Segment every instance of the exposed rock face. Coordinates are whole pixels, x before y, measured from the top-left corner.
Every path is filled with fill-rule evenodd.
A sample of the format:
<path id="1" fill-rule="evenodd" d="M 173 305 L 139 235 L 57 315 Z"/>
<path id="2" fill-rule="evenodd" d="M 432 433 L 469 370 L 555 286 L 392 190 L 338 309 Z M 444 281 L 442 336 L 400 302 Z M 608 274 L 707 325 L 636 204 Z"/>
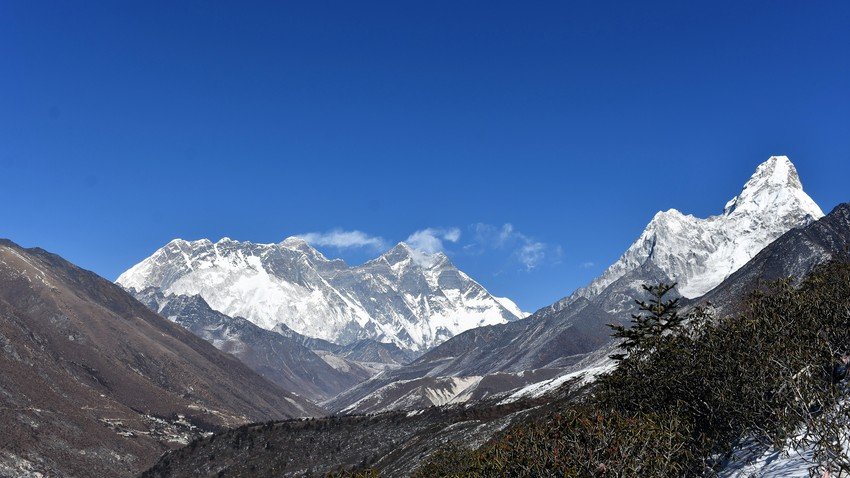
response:
<path id="1" fill-rule="evenodd" d="M 850 260 L 850 203 L 844 203 L 834 208 L 830 213 L 819 220 L 805 227 L 791 230 L 765 248 L 744 266 L 731 275 L 723 282 L 698 300 L 711 302 L 721 313 L 733 311 L 739 299 L 766 282 L 790 277 L 797 281 L 801 280 L 817 266 L 829 260 Z"/>
<path id="2" fill-rule="evenodd" d="M 342 260 L 329 260 L 302 240 L 294 237 L 277 244 L 256 244 L 223 239 L 214 244 L 206 239 L 195 241 L 174 240 L 120 276 L 117 281 L 122 287 L 142 290 L 152 287 L 167 295 L 199 295 L 214 309 L 230 316 L 244 317 L 266 330 L 282 324 L 300 334 L 346 345 L 362 339 L 391 342 L 408 351 L 423 351 L 465 330 L 519 319 L 523 314 L 510 300 L 491 296 L 483 287 L 454 266 L 443 253 L 425 254 L 401 243 L 378 258 L 356 267 L 348 267 Z"/>
<path id="3" fill-rule="evenodd" d="M 0 474 L 14 476 L 40 473 L 46 476 L 132 476 L 151 465 L 164 450 L 185 443 L 204 432 L 248 422 L 324 414 L 319 407 L 268 382 L 238 361 L 193 334 L 157 315 L 114 284 L 40 249 L 24 249 L 5 239 L 0 242 L 0 421 L 3 425 L 0 440 Z"/>
<path id="4" fill-rule="evenodd" d="M 315 402 L 324 401 L 368 378 L 376 373 L 372 368 L 361 366 L 355 362 L 330 355 L 322 357 L 303 344 L 303 338 L 290 331 L 284 334 L 263 329 L 240 317 L 231 317 L 213 310 L 200 296 L 164 296 L 153 288 L 140 292 L 130 289 L 134 296 L 164 317 L 184 327 L 196 335 L 211 343 L 220 350 L 232 354 L 253 370 L 282 388 Z"/>

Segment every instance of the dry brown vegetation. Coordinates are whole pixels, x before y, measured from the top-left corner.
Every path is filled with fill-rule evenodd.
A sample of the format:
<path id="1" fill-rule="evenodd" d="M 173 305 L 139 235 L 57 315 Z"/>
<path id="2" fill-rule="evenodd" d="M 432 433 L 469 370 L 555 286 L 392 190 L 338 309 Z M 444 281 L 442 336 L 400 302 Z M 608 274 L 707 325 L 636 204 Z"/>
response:
<path id="1" fill-rule="evenodd" d="M 601 378 L 584 398 L 535 421 L 517 426 L 478 450 L 448 448 L 434 455 L 418 472 L 417 476 L 539 476 L 614 477 L 713 476 L 735 446 L 748 439 L 779 447 L 792 445 L 814 447 L 816 460 L 812 464 L 813 474 L 831 470 L 833 476 L 850 471 L 850 463 L 840 444 L 847 439 L 846 425 L 850 410 L 843 397 L 845 374 L 841 366 L 850 349 L 850 265 L 832 262 L 819 267 L 797 288 L 788 280 L 778 281 L 750 296 L 742 313 L 717 320 L 701 307 L 684 317 L 678 316 L 677 303 L 657 294 L 649 304 L 642 304 L 632 333 L 617 329 L 618 336 L 626 339 L 629 354 L 614 372 Z"/>

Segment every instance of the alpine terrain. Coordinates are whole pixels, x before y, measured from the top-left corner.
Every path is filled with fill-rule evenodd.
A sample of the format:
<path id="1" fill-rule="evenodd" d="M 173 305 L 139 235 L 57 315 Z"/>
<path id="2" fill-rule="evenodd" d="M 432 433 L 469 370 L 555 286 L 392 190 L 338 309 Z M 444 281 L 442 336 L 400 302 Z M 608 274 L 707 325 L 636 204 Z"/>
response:
<path id="1" fill-rule="evenodd" d="M 709 291 L 742 266 L 762 249 L 788 230 L 808 224 L 824 216 L 820 208 L 804 191 L 796 169 L 787 156 L 772 156 L 758 167 L 741 192 L 726 204 L 721 214 L 703 219 L 684 214 L 675 209 L 657 213 L 640 236 L 617 261 L 586 287 L 555 303 L 550 309 L 556 311 L 569 305 L 580 297 L 593 298 L 605 294 L 608 287 L 637 269 L 655 267 L 669 278 L 676 281 L 679 294 L 689 298 L 698 297 Z"/>
<path id="2" fill-rule="evenodd" d="M 286 391 L 259 376 L 236 359 L 153 312 L 116 285 L 53 254 L 37 248 L 26 249 L 6 240 L 0 240 L 0 469 L 0 476 L 134 476 L 152 464 L 163 451 L 186 443 L 203 434 L 248 422 L 322 415 L 324 411 L 303 398 Z"/>
<path id="3" fill-rule="evenodd" d="M 377 258 L 359 266 L 351 267 L 340 260 L 329 260 L 299 237 L 291 237 L 277 244 L 258 244 L 236 241 L 226 238 L 214 243 L 206 239 L 191 241 L 175 239 L 121 275 L 116 282 L 128 290 L 142 291 L 151 288 L 165 295 L 200 296 L 215 310 L 232 317 L 244 317 L 260 327 L 270 330 L 281 324 L 302 335 L 345 345 L 364 339 L 395 344 L 408 351 L 422 352 L 468 329 L 519 320 L 524 315 L 512 301 L 492 296 L 483 287 L 453 265 L 444 253 L 428 254 L 401 243 Z"/>
<path id="4" fill-rule="evenodd" d="M 340 395 L 328 404 L 334 410 L 357 410 L 359 404 L 369 403 L 369 410 L 396 409 L 396 401 L 382 398 L 398 396 L 396 381 L 443 377 L 477 377 L 467 389 L 454 389 L 456 400 L 477 395 L 474 391 L 481 383 L 488 384 L 487 393 L 492 394 L 524 384 L 529 385 L 544 376 L 570 374 L 591 364 L 597 368 L 598 351 L 611 341 L 607 323 L 625 323 L 633 310 L 634 298 L 643 296 L 642 285 L 663 282 L 679 282 L 679 292 L 687 297 L 698 297 L 711 290 L 755 256 L 766 246 L 788 231 L 807 225 L 824 216 L 821 209 L 804 191 L 795 167 L 786 156 L 774 156 L 758 166 L 739 194 L 726 203 L 721 214 L 702 219 L 672 209 L 655 215 L 639 237 L 618 260 L 588 286 L 520 321 L 477 328 L 460 334 L 432 349 L 408 366 L 382 374 Z M 490 380 L 480 381 L 482 376 L 493 376 Z M 536 377 L 527 374 L 535 370 Z"/>
<path id="5" fill-rule="evenodd" d="M 281 324 L 274 332 L 264 329 L 241 317 L 231 317 L 214 310 L 199 296 L 164 296 L 151 288 L 134 294 L 136 298 L 156 312 L 211 343 L 217 348 L 236 357 L 253 370 L 285 390 L 292 391 L 314 402 L 326 400 L 372 376 L 380 369 L 396 363 L 391 360 L 386 363 L 359 362 L 344 355 L 322 350 L 313 351 L 310 347 L 323 349 L 320 339 L 309 339 L 286 329 Z"/>
<path id="6" fill-rule="evenodd" d="M 587 451 L 598 440 L 612 440 L 616 435 L 602 434 L 603 428 L 592 429 L 600 435 L 583 436 L 587 441 L 570 442 L 566 430 L 597 424 L 616 427 L 616 423 L 604 422 L 601 415 L 577 423 L 564 420 L 582 396 L 583 383 L 574 376 L 539 394 L 506 401 L 497 396 L 476 402 L 450 404 L 411 412 L 390 411 L 373 415 L 358 415 L 328 418 L 309 424 L 287 422 L 243 427 L 199 440 L 195 444 L 166 454 L 145 476 L 174 477 L 194 472 L 231 476 L 252 473 L 256 476 L 297 476 L 307 467 L 320 474 L 340 469 L 373 469 L 385 476 L 467 476 L 464 469 L 511 467 L 512 460 L 536 470 L 557 468 L 558 460 L 571 459 L 558 454 L 559 447 L 573 443 Z M 790 230 L 768 246 L 698 301 L 711 300 L 723 316 L 734 310 L 744 294 L 761 286 L 764 281 L 792 275 L 799 280 L 825 261 L 850 261 L 850 204 L 842 204 L 826 216 L 806 226 Z M 768 478 L 791 476 L 810 476 L 808 471 L 819 463 L 811 451 L 775 449 L 764 443 L 748 440 L 737 447 L 716 471 L 724 477 L 762 476 Z M 634 449 L 643 453 L 655 451 L 668 455 L 671 444 L 666 442 L 647 447 L 641 435 Z M 652 430 L 635 429 L 632 422 L 625 422 L 616 433 L 663 433 L 664 427 L 659 426 Z M 619 450 L 613 445 L 597 449 L 599 454 L 586 459 L 612 459 L 606 453 Z M 469 461 L 465 460 L 463 449 L 484 450 Z M 468 476 L 503 476 L 507 473 L 470 472 Z M 521 476 L 538 476 L 525 467 Z M 418 468 L 424 463 L 430 463 L 431 469 Z M 554 462 L 543 462 L 539 457 L 549 457 Z M 588 460 L 589 468 L 598 467 L 595 462 Z M 443 447 L 443 454 L 434 454 Z"/>

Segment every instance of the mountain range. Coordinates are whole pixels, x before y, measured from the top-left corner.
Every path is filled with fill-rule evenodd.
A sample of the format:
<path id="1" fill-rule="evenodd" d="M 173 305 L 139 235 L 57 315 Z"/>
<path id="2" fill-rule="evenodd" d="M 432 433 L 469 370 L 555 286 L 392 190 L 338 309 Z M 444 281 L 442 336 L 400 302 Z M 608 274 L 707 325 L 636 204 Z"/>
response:
<path id="1" fill-rule="evenodd" d="M 138 291 L 153 288 L 165 295 L 199 295 L 214 309 L 227 315 L 244 317 L 260 327 L 270 330 L 281 324 L 302 335 L 345 345 L 364 339 L 393 343 L 403 349 L 420 353 L 466 330 L 477 327 L 519 320 L 525 316 L 511 300 L 492 296 L 478 283 L 454 266 L 444 253 L 424 253 L 401 243 L 375 259 L 351 268 L 339 259 L 329 260 L 302 239 L 291 237 L 277 244 L 258 244 L 223 239 L 215 243 L 205 239 L 194 241 L 175 239 L 116 279 L 121 286 Z"/>
<path id="2" fill-rule="evenodd" d="M 735 313 L 742 297 L 768 280 L 790 276 L 799 280 L 827 259 L 850 259 L 850 205 L 840 205 L 826 216 L 805 192 L 795 167 L 786 156 L 775 156 L 762 163 L 740 191 L 717 215 L 702 219 L 672 209 L 657 213 L 626 252 L 589 285 L 528 316 L 508 299 L 495 297 L 440 253 L 429 254 L 402 243 L 360 266 L 328 259 L 298 236 L 273 245 L 222 240 L 172 241 L 118 277 L 116 285 L 41 249 L 28 249 L 0 240 L 0 413 L 6 425 L 0 444 L 0 476 L 130 476 L 148 468 L 161 453 L 191 442 L 190 446 L 165 455 L 148 476 L 181 476 L 202 470 L 206 473 L 319 474 L 357 465 L 367 458 L 385 472 L 404 475 L 449 439 L 475 447 L 509 426 L 567 402 L 594 375 L 614 366 L 608 356 L 615 347 L 607 323 L 626 323 L 644 283 L 673 282 L 688 306 L 709 301 L 719 315 Z M 290 419 L 341 414 L 313 422 Z M 262 423 L 224 431 L 253 421 Z"/>
<path id="3" fill-rule="evenodd" d="M 634 299 L 642 296 L 642 284 L 678 282 L 677 291 L 686 297 L 700 296 L 717 286 L 769 244 L 788 231 L 805 226 L 822 217 L 822 211 L 804 191 L 795 167 L 786 156 L 774 156 L 758 166 L 739 194 L 726 203 L 721 214 L 702 219 L 672 209 L 655 215 L 639 237 L 618 260 L 589 285 L 520 321 L 477 328 L 460 334 L 432 349 L 408 366 L 386 372 L 343 393 L 327 404 L 333 410 L 358 411 L 358 404 L 369 403 L 372 410 L 393 409 L 398 406 L 392 398 L 397 395 L 395 382 L 416 380 L 441 384 L 439 377 L 476 377 L 470 388 L 455 391 L 459 399 L 482 395 L 475 392 L 481 377 L 490 376 L 488 394 L 503 392 L 520 384 L 528 385 L 543 377 L 571 373 L 596 359 L 591 354 L 610 342 L 610 331 L 606 324 L 628 322 Z M 504 387 L 493 387 L 494 377 L 500 377 Z M 526 373 L 535 370 L 538 377 L 531 378 Z"/>
<path id="4" fill-rule="evenodd" d="M 582 383 L 574 379 L 562 381 L 532 401 L 500 401 L 498 396 L 476 402 L 456 403 L 409 412 L 389 411 L 372 415 L 351 415 L 324 420 L 312 427 L 296 427 L 286 422 L 263 426 L 249 426 L 222 433 L 214 440 L 208 438 L 198 440 L 194 448 L 183 448 L 166 454 L 145 476 L 162 478 L 180 476 L 200 470 L 207 474 L 222 473 L 237 476 L 250 470 L 258 476 L 295 476 L 308 465 L 314 473 L 321 474 L 338 470 L 368 466 L 389 476 L 407 476 L 436 450 L 450 442 L 472 447 L 480 446 L 501 430 L 510 430 L 512 425 L 537 419 L 569 405 Z M 733 311 L 741 297 L 738 293 L 758 288 L 766 280 L 784 277 L 788 274 L 807 274 L 827 259 L 850 260 L 850 203 L 840 205 L 824 217 L 808 225 L 788 231 L 710 291 L 691 302 L 701 302 L 709 298 L 719 311 Z M 729 477 L 762 476 L 768 478 L 791 476 L 807 476 L 813 462 L 767 447 L 737 453 L 719 475 Z"/>
<path id="5" fill-rule="evenodd" d="M 223 239 L 219 242 L 174 240 L 120 276 L 117 282 L 162 314 L 165 301 L 152 304 L 141 296 L 168 298 L 173 310 L 166 314 L 174 320 L 184 314 L 173 311 L 174 305 L 203 301 L 214 324 L 227 317 L 232 326 L 200 325 L 196 309 L 190 329 L 243 359 L 253 369 L 286 388 L 346 413 L 411 408 L 478 399 L 570 374 L 596 359 L 594 354 L 610 342 L 608 324 L 628 321 L 631 305 L 644 283 L 677 282 L 677 292 L 691 298 L 708 292 L 782 234 L 823 217 L 822 211 L 804 191 L 796 168 L 786 156 L 774 156 L 758 166 L 738 195 L 726 203 L 720 214 L 702 219 L 672 209 L 657 213 L 627 252 L 589 285 L 520 321 L 524 315 L 511 301 L 494 297 L 452 264 L 444 254 L 425 254 L 402 243 L 362 266 L 350 267 L 340 260 L 329 260 L 300 238 L 292 237 L 278 244 L 256 244 Z M 415 355 L 376 367 L 334 356 L 327 345 L 370 344 L 390 343 L 420 357 L 401 367 Z M 287 359 L 266 351 L 268 341 L 280 343 L 271 349 L 293 351 Z M 267 328 L 281 333 L 283 337 L 263 332 L 264 339 L 256 338 Z M 257 327 L 245 327 L 246 318 Z"/>

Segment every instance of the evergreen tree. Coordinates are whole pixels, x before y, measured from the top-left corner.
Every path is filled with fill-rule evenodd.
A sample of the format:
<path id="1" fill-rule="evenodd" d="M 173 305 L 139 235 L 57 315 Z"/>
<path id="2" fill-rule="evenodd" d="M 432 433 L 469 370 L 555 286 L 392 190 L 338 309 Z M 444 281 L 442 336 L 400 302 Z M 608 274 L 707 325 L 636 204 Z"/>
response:
<path id="1" fill-rule="evenodd" d="M 677 331 L 681 327 L 685 317 L 678 315 L 680 297 L 665 299 L 668 293 L 674 289 L 676 284 L 661 283 L 657 285 L 642 285 L 643 289 L 650 295 L 649 301 L 636 300 L 639 312 L 631 316 L 631 325 L 607 324 L 614 331 L 611 336 L 623 340 L 619 347 L 627 353 L 619 353 L 611 356 L 620 362 L 628 355 L 636 357 L 643 357 L 653 352 L 657 347 L 662 337 L 665 333 Z"/>

